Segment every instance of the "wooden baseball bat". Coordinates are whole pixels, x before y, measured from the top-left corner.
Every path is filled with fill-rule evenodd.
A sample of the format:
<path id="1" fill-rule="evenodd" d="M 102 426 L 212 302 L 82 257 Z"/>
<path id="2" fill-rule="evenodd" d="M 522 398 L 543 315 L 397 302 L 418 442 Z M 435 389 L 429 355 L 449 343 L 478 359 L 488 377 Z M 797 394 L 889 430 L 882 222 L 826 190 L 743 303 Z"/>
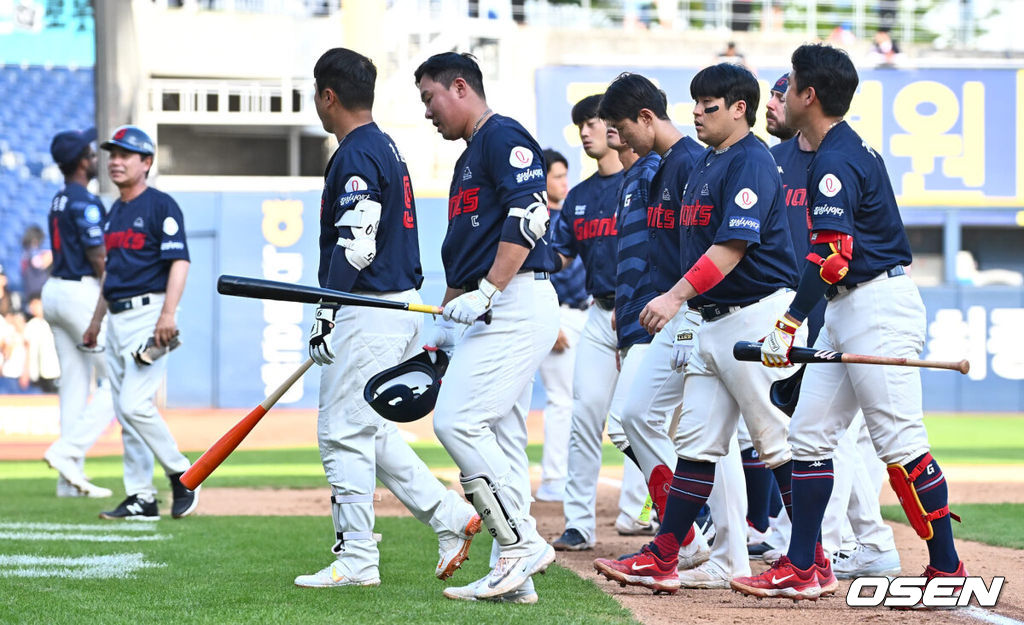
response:
<path id="1" fill-rule="evenodd" d="M 323 301 L 352 306 L 361 306 L 435 314 L 442 314 L 443 307 L 421 304 L 417 304 L 359 295 L 332 289 L 240 276 L 222 275 L 218 278 L 217 289 L 220 294 L 260 299 L 317 304 Z M 478 319 L 490 324 L 493 312 L 489 310 Z"/>
<path id="2" fill-rule="evenodd" d="M 852 354 L 827 350 L 816 350 L 812 348 L 800 347 L 793 347 L 790 352 L 790 361 L 794 363 L 844 363 L 903 366 L 942 369 L 958 371 L 963 374 L 967 374 L 969 370 L 969 361 L 965 359 L 960 361 L 932 361 L 907 358 Z M 761 342 L 740 341 L 734 345 L 733 354 L 736 360 L 754 362 L 761 361 Z"/>
<path id="3" fill-rule="evenodd" d="M 231 454 L 262 418 L 288 390 L 313 365 L 313 361 L 310 357 L 264 400 L 212 445 L 181 477 L 181 483 L 193 491 Z"/>

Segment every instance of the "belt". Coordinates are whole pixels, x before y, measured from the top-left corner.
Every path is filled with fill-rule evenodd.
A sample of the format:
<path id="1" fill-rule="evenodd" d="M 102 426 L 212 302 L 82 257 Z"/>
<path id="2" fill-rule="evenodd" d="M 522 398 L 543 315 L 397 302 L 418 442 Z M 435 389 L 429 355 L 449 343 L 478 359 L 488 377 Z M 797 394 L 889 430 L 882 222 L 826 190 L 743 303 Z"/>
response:
<path id="1" fill-rule="evenodd" d="M 154 302 L 155 298 L 151 296 L 154 294 L 146 294 L 123 299 L 113 300 L 108 300 L 108 309 L 111 314 L 117 314 L 129 310 L 142 307 Z"/>
<path id="2" fill-rule="evenodd" d="M 549 280 L 549 273 L 545 271 L 535 271 L 531 269 L 524 269 L 516 273 L 519 274 L 533 273 L 534 279 L 537 280 Z M 479 283 L 480 279 L 476 279 L 468 281 L 461 286 L 462 290 L 467 292 L 479 289 Z"/>
<path id="3" fill-rule="evenodd" d="M 905 270 L 903 266 L 898 265 L 875 277 L 865 281 L 856 284 L 846 285 L 833 285 L 829 286 L 825 293 L 826 300 L 831 300 L 838 296 L 849 292 L 862 285 L 879 280 L 897 277 L 905 275 Z"/>
<path id="4" fill-rule="evenodd" d="M 784 291 L 791 292 L 791 289 L 781 289 L 760 299 L 748 302 L 738 305 L 727 305 L 715 303 L 706 304 L 701 306 L 691 307 L 689 308 L 699 313 L 705 322 L 710 322 L 723 316 L 740 310 L 750 305 L 760 302 L 776 295 Z"/>
<path id="5" fill-rule="evenodd" d="M 51 276 L 51 278 L 55 278 L 66 281 L 74 281 L 78 282 L 82 280 L 83 276 L 73 276 L 69 277 L 65 276 Z"/>
<path id="6" fill-rule="evenodd" d="M 589 300 L 584 300 L 577 302 L 564 302 L 559 305 L 572 309 L 581 311 L 585 311 L 589 309 L 590 305 Z"/>
<path id="7" fill-rule="evenodd" d="M 608 295 L 606 296 L 594 296 L 594 301 L 596 305 L 600 308 L 605 311 L 610 311 L 614 309 L 615 303 L 615 295 Z"/>

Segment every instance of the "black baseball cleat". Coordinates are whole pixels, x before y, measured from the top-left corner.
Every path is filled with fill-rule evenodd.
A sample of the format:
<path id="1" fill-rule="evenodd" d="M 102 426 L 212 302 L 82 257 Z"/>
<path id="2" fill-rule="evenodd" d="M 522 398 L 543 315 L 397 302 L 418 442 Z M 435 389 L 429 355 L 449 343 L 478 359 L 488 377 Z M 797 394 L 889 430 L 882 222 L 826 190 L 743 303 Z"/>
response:
<path id="1" fill-rule="evenodd" d="M 172 506 L 172 517 L 176 519 L 185 517 L 194 512 L 198 505 L 199 498 L 198 494 L 199 488 L 194 491 L 190 490 L 181 483 L 180 479 L 183 473 L 178 473 L 168 476 L 171 484 L 173 497 Z"/>
<path id="2" fill-rule="evenodd" d="M 138 495 L 130 495 L 124 500 L 113 510 L 100 512 L 98 517 L 102 519 L 136 521 L 158 521 L 160 517 L 156 499 L 145 500 Z"/>

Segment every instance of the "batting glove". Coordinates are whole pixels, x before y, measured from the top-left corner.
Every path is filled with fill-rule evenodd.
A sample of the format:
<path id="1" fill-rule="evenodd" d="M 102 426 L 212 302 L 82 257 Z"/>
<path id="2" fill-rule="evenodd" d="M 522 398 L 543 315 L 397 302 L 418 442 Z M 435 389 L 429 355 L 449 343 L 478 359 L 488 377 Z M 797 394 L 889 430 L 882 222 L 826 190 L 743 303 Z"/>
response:
<path id="1" fill-rule="evenodd" d="M 316 311 L 314 323 L 311 329 L 309 339 L 309 355 L 315 363 L 322 366 L 334 363 L 335 355 L 331 346 L 330 334 L 334 326 L 334 320 L 337 309 L 337 305 L 321 304 Z"/>
<path id="2" fill-rule="evenodd" d="M 485 279 L 480 279 L 479 289 L 462 294 L 449 302 L 443 309 L 443 316 L 445 320 L 451 320 L 468 325 L 471 325 L 488 310 L 490 309 L 494 302 L 501 293 L 495 286 Z"/>
<path id="3" fill-rule="evenodd" d="M 762 364 L 769 367 L 788 367 L 793 365 L 789 358 L 789 354 L 794 342 L 796 333 L 799 327 L 783 317 L 776 322 L 775 327 L 762 341 L 761 351 L 762 355 Z"/>
<path id="4" fill-rule="evenodd" d="M 683 313 L 684 317 L 684 323 L 677 329 L 673 343 L 673 350 L 671 360 L 671 365 L 674 370 L 678 372 L 682 372 L 690 357 L 695 345 L 697 334 L 701 319 L 698 313 L 688 310 Z"/>
<path id="5" fill-rule="evenodd" d="M 454 321 L 443 319 L 435 319 L 435 323 L 430 332 L 426 333 L 426 343 L 423 348 L 429 350 L 440 350 L 445 352 L 450 356 L 459 337 L 460 333 Z"/>

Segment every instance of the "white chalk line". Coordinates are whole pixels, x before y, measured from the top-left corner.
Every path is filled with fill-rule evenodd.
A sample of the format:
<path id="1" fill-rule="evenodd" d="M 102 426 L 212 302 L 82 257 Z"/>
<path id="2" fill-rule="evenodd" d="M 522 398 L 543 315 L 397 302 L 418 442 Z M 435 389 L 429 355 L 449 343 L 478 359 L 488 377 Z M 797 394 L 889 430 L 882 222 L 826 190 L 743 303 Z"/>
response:
<path id="1" fill-rule="evenodd" d="M 35 556 L 25 555 L 0 555 L 0 577 L 87 579 L 94 578 L 132 578 L 137 570 L 152 568 L 163 568 L 165 564 L 145 561 L 144 554 L 138 553 L 127 554 L 73 557 Z"/>
<path id="2" fill-rule="evenodd" d="M 1024 625 L 1024 622 L 1005 616 L 977 606 L 969 606 L 963 611 L 968 615 L 979 620 L 984 621 L 993 625 Z"/>
<path id="3" fill-rule="evenodd" d="M 152 531 L 156 529 L 153 525 L 144 524 L 140 525 L 111 523 L 101 524 L 77 524 L 10 522 L 0 522 L 0 530 L 19 530 L 26 529 L 30 530 L 51 531 L 69 530 L 76 531 L 121 532 L 143 532 Z"/>
<path id="4" fill-rule="evenodd" d="M 166 540 L 172 536 L 164 534 L 157 534 L 133 536 L 115 534 L 111 535 L 105 534 L 76 533 L 58 532 L 16 531 L 10 532 L 0 531 L 0 539 L 32 541 L 71 541 L 108 543 L 129 542 L 146 542 Z"/>

